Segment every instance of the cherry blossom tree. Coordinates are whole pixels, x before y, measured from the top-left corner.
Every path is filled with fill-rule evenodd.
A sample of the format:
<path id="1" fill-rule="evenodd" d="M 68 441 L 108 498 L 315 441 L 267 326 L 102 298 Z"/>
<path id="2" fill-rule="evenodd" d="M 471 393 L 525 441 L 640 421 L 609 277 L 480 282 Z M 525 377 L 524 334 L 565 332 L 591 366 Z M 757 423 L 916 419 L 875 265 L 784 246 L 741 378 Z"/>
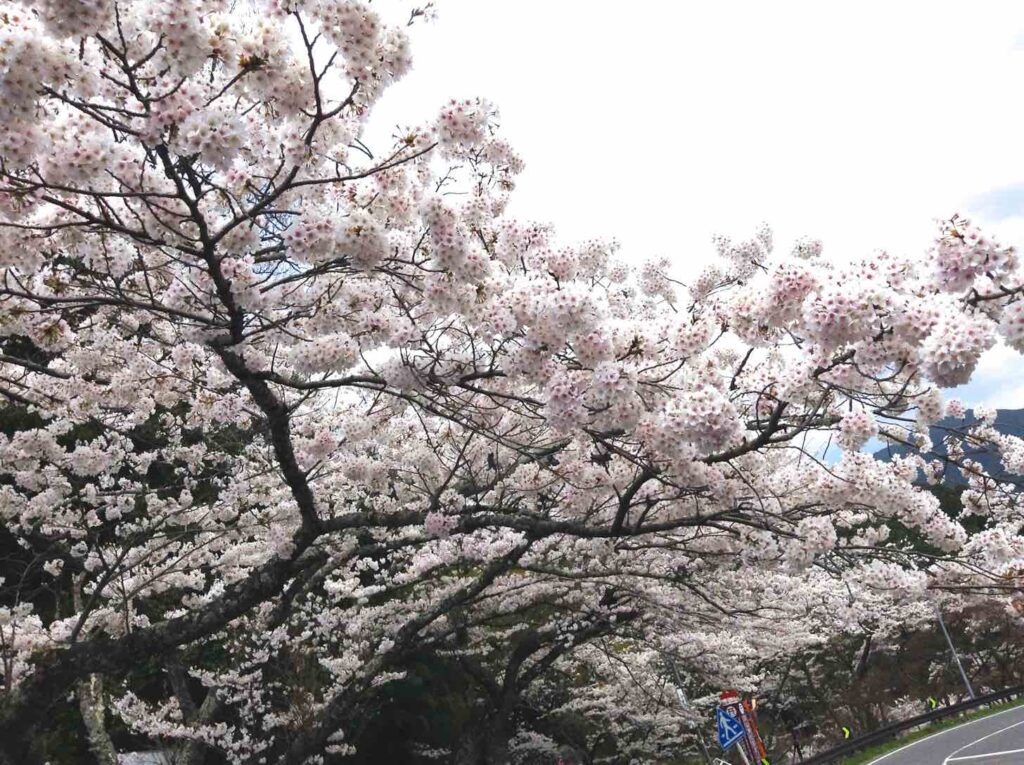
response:
<path id="1" fill-rule="evenodd" d="M 779 256 L 767 228 L 745 243 L 717 240 L 717 260 L 687 287 L 670 277 L 667 261 L 630 265 L 613 242 L 558 243 L 550 226 L 514 220 L 504 212 L 523 163 L 499 132 L 497 109 L 482 99 L 454 100 L 380 148 L 363 142 L 375 102 L 412 65 L 406 28 L 430 9 L 387 23 L 375 9 L 356 0 L 188 1 L 48 0 L 0 12 L 0 394 L 5 399 L 0 454 L 0 505 L 5 563 L 0 622 L 5 687 L 0 703 L 0 747 L 11 763 L 37 759 L 31 731 L 46 730 L 53 705 L 77 692 L 99 751 L 106 707 L 136 732 L 179 744 L 190 762 L 210 746 L 231 762 L 317 762 L 350 752 L 368 708 L 417 650 L 445 651 L 475 676 L 492 705 L 482 714 L 500 733 L 472 756 L 497 763 L 543 742 L 516 724 L 515 710 L 538 702 L 559 672 L 592 678 L 570 703 L 606 720 L 665 678 L 667 655 L 712 678 L 757 680 L 757 658 L 804 646 L 829 612 L 828 630 L 937 592 L 1001 594 L 1024 559 L 1017 485 L 948 450 L 971 483 L 965 506 L 984 528 L 971 536 L 916 479 L 936 473 L 927 426 L 959 410 L 939 390 L 969 381 L 981 355 L 998 340 L 1024 351 L 1024 282 L 1016 255 L 958 217 L 946 222 L 928 253 L 835 264 L 810 240 Z M 1024 444 L 983 423 L 957 436 L 992 443 L 1010 474 L 1024 468 Z M 142 661 L 163 666 L 173 692 L 144 699 L 130 681 Z M 882 463 L 861 450 L 875 436 L 915 448 L 914 455 Z M 658 726 L 687 717 L 662 703 L 630 707 Z M 626 684 L 615 657 L 629 654 L 642 675 Z M 826 441 L 842 451 L 837 461 L 820 456 Z M 895 526 L 917 541 L 891 540 Z"/>

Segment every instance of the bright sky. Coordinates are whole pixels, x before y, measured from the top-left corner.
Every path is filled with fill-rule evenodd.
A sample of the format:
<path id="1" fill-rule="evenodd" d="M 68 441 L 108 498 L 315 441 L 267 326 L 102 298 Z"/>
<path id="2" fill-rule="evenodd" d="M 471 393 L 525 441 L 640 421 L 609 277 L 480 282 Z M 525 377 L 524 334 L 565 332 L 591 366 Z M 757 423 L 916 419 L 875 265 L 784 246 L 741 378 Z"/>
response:
<path id="1" fill-rule="evenodd" d="M 845 260 L 883 248 L 898 252 L 923 251 L 932 239 L 934 218 L 965 212 L 1006 242 L 1024 247 L 1024 110 L 1024 7 L 1020 2 L 870 1 L 845 4 L 787 0 L 701 3 L 658 0 L 440 0 L 438 22 L 414 28 L 414 71 L 385 96 L 374 119 L 378 125 L 415 124 L 433 116 L 447 98 L 482 96 L 499 105 L 503 132 L 527 162 L 511 210 L 519 217 L 554 222 L 562 238 L 617 237 L 631 262 L 667 255 L 685 279 L 711 258 L 713 233 L 745 239 L 762 220 L 775 228 L 777 246 L 786 248 L 800 234 L 822 239 L 828 255 Z M 984 379 L 963 394 L 966 402 L 1024 406 L 1024 365 L 1015 354 L 997 351 L 983 363 Z"/>

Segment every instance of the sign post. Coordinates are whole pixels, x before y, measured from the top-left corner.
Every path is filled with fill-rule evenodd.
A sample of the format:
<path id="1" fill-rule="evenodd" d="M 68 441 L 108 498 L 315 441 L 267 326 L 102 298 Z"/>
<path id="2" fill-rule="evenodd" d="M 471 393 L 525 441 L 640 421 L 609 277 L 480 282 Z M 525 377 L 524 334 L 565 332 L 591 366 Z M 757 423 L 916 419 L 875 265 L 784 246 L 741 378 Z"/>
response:
<path id="1" fill-rule="evenodd" d="M 720 709 L 724 709 L 732 715 L 743 727 L 745 736 L 740 743 L 740 748 L 745 761 L 758 765 L 764 765 L 767 761 L 767 753 L 757 729 L 756 716 L 753 706 L 749 700 L 742 700 L 738 691 L 729 690 L 720 693 Z"/>
<path id="2" fill-rule="evenodd" d="M 753 761 L 759 765 L 769 765 L 767 757 L 766 749 L 760 737 L 757 722 L 755 709 L 750 699 L 744 699 L 742 703 L 743 714 L 742 719 L 748 734 L 747 739 L 749 746 Z"/>

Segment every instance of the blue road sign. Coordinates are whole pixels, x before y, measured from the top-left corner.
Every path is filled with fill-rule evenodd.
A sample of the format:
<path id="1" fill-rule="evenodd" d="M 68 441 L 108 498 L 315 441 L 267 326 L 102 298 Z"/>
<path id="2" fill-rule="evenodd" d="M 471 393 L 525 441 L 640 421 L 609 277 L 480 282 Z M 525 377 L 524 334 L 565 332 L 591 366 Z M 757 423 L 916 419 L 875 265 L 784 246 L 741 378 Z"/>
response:
<path id="1" fill-rule="evenodd" d="M 727 750 L 746 734 L 741 723 L 729 712 L 719 706 L 716 716 L 718 741 L 723 750 Z"/>

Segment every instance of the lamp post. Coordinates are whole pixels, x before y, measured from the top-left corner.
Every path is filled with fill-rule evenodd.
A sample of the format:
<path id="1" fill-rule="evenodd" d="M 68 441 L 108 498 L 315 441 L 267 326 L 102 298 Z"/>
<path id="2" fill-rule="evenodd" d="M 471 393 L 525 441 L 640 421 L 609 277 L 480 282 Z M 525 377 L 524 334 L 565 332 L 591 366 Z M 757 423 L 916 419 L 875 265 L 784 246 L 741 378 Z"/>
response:
<path id="1" fill-rule="evenodd" d="M 936 601 L 934 605 L 940 626 L 962 678 L 967 691 L 968 695 L 971 700 L 975 700 L 975 694 L 961 661 L 949 634 L 942 615 L 940 607 Z"/>

